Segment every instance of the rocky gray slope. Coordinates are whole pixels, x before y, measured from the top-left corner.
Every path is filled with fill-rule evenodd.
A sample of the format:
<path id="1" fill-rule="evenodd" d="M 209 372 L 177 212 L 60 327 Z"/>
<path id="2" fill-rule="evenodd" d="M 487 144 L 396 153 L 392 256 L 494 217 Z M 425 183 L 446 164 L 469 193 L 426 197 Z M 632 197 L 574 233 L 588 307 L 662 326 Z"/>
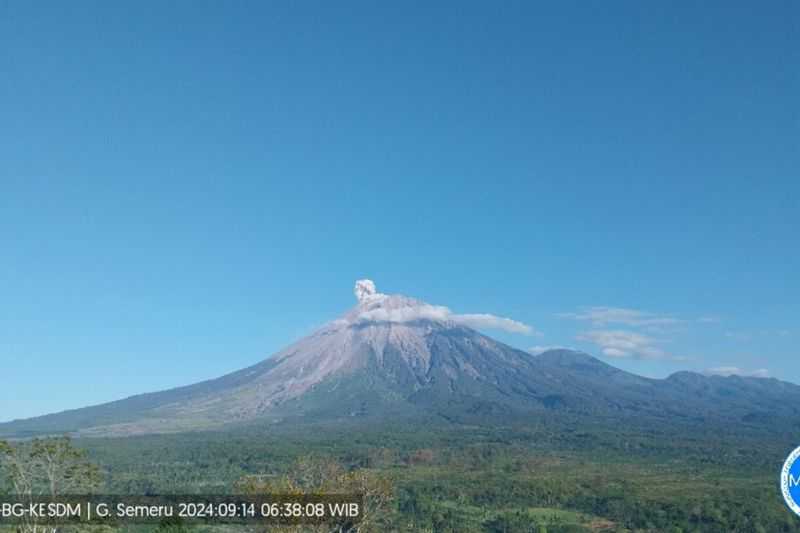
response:
<path id="1" fill-rule="evenodd" d="M 356 286 L 358 305 L 339 318 L 256 365 L 213 380 L 166 391 L 141 395 L 114 402 L 0 425 L 0 437 L 72 432 L 87 435 L 120 435 L 218 428 L 232 424 L 277 422 L 285 419 L 353 417 L 428 416 L 485 418 L 486 422 L 499 415 L 534 415 L 538 412 L 561 410 L 595 416 L 703 421 L 708 418 L 758 424 L 781 418 L 800 419 L 800 387 L 773 379 L 730 377 L 709 377 L 683 371 L 663 380 L 643 378 L 612 367 L 584 353 L 567 350 L 552 350 L 535 357 L 477 332 L 443 308 L 398 295 L 380 295 L 369 282 Z"/>

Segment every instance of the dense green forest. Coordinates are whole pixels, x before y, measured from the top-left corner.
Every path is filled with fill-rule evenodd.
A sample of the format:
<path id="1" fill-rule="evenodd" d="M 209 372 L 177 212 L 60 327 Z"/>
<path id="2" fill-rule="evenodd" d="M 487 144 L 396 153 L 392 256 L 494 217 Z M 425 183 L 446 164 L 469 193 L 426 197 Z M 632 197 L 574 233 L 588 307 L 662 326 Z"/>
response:
<path id="1" fill-rule="evenodd" d="M 378 515 L 365 531 L 489 532 L 577 532 L 581 531 L 680 532 L 800 532 L 800 521 L 784 506 L 777 485 L 777 474 L 793 437 L 764 439 L 755 434 L 726 434 L 722 428 L 701 435 L 656 428 L 626 432 L 582 426 L 517 425 L 500 428 L 428 425 L 364 428 L 306 428 L 305 432 L 257 429 L 232 433 L 197 433 L 73 441 L 102 472 L 103 492 L 127 494 L 232 493 L 240 490 L 242 482 L 254 474 L 279 484 L 297 477 L 298 469 L 321 463 L 338 476 L 356 472 L 387 490 L 387 503 L 376 508 Z M 336 477 L 325 486 L 334 487 L 344 477 Z M 187 526 L 164 524 L 162 528 L 182 529 Z"/>

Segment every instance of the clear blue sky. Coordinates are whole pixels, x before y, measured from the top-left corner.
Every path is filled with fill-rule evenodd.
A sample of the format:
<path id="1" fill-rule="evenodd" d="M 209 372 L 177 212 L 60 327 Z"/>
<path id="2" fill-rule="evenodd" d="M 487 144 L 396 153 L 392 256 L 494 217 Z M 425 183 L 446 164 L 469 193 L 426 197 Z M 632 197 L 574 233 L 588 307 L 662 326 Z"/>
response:
<path id="1" fill-rule="evenodd" d="M 658 378 L 680 369 L 736 368 L 800 382 L 800 238 L 800 51 L 798 2 L 423 2 L 14 2 L 0 1 L 0 421 L 71 408 L 211 378 L 256 362 L 353 305 L 354 279 L 372 277 L 381 291 L 408 294 L 462 313 L 493 313 L 531 324 L 541 337 L 486 331 L 520 348 L 571 345 L 628 370 Z"/>

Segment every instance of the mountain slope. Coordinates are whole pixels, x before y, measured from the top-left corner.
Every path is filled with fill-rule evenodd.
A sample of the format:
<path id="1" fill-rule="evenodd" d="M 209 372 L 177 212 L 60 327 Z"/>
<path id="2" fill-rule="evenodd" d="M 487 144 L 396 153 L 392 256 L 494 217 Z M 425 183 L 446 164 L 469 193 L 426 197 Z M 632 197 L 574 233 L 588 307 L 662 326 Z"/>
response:
<path id="1" fill-rule="evenodd" d="M 552 350 L 535 357 L 497 341 L 468 327 L 447 309 L 402 296 L 378 294 L 371 283 L 361 282 L 355 286 L 359 304 L 346 314 L 262 362 L 220 378 L 172 390 L 136 396 L 111 403 L 0 425 L 0 436 L 27 436 L 64 432 L 88 435 L 120 435 L 218 428 L 235 424 L 361 417 L 367 420 L 420 416 L 440 416 L 453 420 L 495 420 L 503 416 L 531 416 L 538 412 L 563 410 L 588 416 L 696 420 L 711 419 L 763 424 L 777 417 L 800 418 L 800 387 L 770 379 L 708 377 L 683 371 L 665 380 L 647 379 L 619 370 L 583 353 L 566 350 Z"/>

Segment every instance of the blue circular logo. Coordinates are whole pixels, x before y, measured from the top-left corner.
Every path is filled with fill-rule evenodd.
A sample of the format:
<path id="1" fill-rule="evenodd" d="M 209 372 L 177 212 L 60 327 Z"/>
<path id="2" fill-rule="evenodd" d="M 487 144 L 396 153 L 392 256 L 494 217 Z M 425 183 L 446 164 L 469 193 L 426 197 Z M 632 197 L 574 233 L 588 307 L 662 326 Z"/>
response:
<path id="1" fill-rule="evenodd" d="M 797 447 L 789 456 L 784 464 L 781 474 L 781 489 L 785 500 L 790 509 L 800 517 L 800 447 Z"/>

